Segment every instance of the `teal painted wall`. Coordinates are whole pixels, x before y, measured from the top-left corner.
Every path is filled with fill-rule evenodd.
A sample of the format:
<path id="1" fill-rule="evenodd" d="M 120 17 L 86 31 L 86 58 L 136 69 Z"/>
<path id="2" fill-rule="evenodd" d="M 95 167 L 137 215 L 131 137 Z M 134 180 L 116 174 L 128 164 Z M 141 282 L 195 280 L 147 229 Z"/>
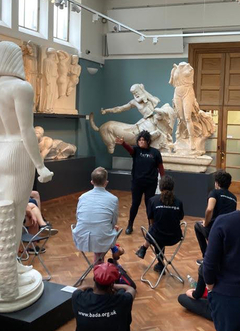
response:
<path id="1" fill-rule="evenodd" d="M 100 108 L 109 108 L 127 103 L 133 98 L 129 88 L 136 83 L 143 83 L 147 91 L 160 99 L 159 107 L 166 103 L 172 104 L 173 93 L 174 91 L 173 87 L 168 83 L 173 64 L 188 60 L 185 58 L 178 58 L 176 59 L 152 59 L 118 60 L 106 60 L 103 68 L 100 68 L 97 74 L 93 76 L 88 74 L 81 75 L 80 96 L 80 101 L 79 106 L 82 113 L 89 114 L 92 110 L 94 113 L 94 119 L 97 126 L 107 121 L 112 120 L 121 121 L 127 123 L 135 123 L 142 117 L 136 108 L 119 114 L 114 114 L 100 115 Z M 102 142 L 99 134 L 91 129 L 87 121 L 87 139 L 89 146 L 89 153 L 96 156 L 96 166 L 101 165 L 111 169 L 112 163 L 112 157 L 108 154 L 106 146 Z M 113 156 L 129 156 L 121 146 L 117 146 Z M 82 60 L 81 65 L 87 66 L 86 61 Z M 87 106 L 89 112 L 86 112 Z M 96 92 L 93 88 L 97 88 Z"/>

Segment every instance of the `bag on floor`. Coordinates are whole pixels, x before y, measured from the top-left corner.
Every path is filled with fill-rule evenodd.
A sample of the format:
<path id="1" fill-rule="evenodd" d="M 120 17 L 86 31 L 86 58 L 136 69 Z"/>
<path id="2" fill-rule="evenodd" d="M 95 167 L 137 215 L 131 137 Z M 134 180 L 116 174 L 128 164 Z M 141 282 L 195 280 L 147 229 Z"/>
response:
<path id="1" fill-rule="evenodd" d="M 123 284 L 128 285 L 136 289 L 136 285 L 135 283 L 127 273 L 125 269 L 120 265 L 116 263 L 114 263 L 114 260 L 110 258 L 110 259 L 107 260 L 109 261 L 107 262 L 112 263 L 117 267 L 120 274 L 118 281 L 116 281 L 116 284 Z"/>

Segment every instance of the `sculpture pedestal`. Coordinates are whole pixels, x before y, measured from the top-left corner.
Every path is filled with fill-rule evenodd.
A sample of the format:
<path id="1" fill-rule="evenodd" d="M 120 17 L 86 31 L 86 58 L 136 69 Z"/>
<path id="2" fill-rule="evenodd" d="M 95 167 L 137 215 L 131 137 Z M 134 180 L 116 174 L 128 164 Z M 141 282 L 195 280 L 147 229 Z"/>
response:
<path id="1" fill-rule="evenodd" d="M 54 283 L 44 282 L 44 290 L 42 296 L 35 303 L 28 307 L 19 311 L 12 313 L 0 314 L 0 326 L 1 331 L 14 331 L 18 330 L 25 331 L 40 331 L 44 330 L 51 331 L 55 330 L 66 323 L 74 317 L 71 300 L 72 293 L 63 292 L 61 289 L 66 286 Z"/>
<path id="2" fill-rule="evenodd" d="M 0 311 L 1 313 L 6 312 L 11 312 L 18 311 L 24 308 L 29 306 L 33 303 L 38 300 L 38 299 L 41 295 L 43 293 L 44 287 L 41 274 L 40 274 L 37 270 L 33 269 L 23 274 L 26 278 L 30 277 L 34 277 L 35 281 L 32 283 L 22 286 L 19 287 L 19 294 L 17 298 L 12 299 L 12 301 L 7 301 L 3 299 L 0 299 Z"/>
<path id="3" fill-rule="evenodd" d="M 206 172 L 208 167 L 211 163 L 213 159 L 209 156 L 205 155 L 201 156 L 191 155 L 182 155 L 175 153 L 174 154 L 168 153 L 162 153 L 163 162 L 165 170 L 182 171 L 199 173 L 203 173 Z"/>

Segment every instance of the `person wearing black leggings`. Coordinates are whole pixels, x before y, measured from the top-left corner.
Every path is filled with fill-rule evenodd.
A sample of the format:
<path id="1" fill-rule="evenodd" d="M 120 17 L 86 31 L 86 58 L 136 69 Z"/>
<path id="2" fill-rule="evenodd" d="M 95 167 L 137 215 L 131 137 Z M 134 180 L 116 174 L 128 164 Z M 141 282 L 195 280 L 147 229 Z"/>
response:
<path id="1" fill-rule="evenodd" d="M 161 154 L 156 148 L 150 147 L 151 141 L 151 137 L 149 131 L 144 130 L 139 133 L 137 140 L 137 146 L 132 147 L 125 142 L 123 136 L 122 138 L 118 137 L 116 139 L 116 144 L 122 145 L 129 153 L 133 157 L 132 178 L 131 190 L 132 194 L 132 206 L 131 204 L 129 219 L 127 228 L 125 232 L 128 235 L 132 233 L 133 229 L 133 224 L 138 211 L 139 206 L 141 202 L 142 197 L 143 193 L 145 197 L 145 204 L 147 209 L 149 199 L 155 195 L 156 187 L 157 187 L 158 171 L 162 177 L 164 175 L 164 171 Z"/>

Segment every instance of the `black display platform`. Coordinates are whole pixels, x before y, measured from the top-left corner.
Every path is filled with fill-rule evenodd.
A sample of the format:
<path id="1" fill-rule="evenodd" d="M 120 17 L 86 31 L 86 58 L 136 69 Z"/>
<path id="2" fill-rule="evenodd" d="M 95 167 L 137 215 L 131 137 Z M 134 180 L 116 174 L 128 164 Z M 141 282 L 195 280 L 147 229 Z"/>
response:
<path id="1" fill-rule="evenodd" d="M 174 191 L 176 195 L 183 203 L 185 215 L 192 216 L 201 217 L 205 217 L 205 211 L 207 204 L 207 198 L 209 193 L 214 187 L 214 177 L 213 172 L 209 173 L 197 173 L 174 171 L 167 170 L 166 173 L 174 178 L 175 186 Z M 124 170 L 108 170 L 108 177 L 109 183 L 107 189 L 113 189 L 129 191 L 131 190 L 131 172 Z"/>
<path id="2" fill-rule="evenodd" d="M 45 281 L 44 284 L 44 291 L 42 295 L 35 303 L 28 307 L 19 311 L 11 313 L 0 314 L 0 330 L 3 331 L 53 331 L 57 329 L 66 323 L 74 317 L 71 300 L 72 293 L 63 292 L 61 289 L 66 286 L 54 283 L 50 283 Z"/>
<path id="3" fill-rule="evenodd" d="M 38 181 L 35 181 L 34 189 L 39 191 L 42 201 L 44 201 L 66 195 L 93 188 L 90 182 L 91 178 L 91 173 L 95 167 L 95 157 L 89 157 L 79 156 L 77 157 L 73 157 L 68 159 L 52 161 L 45 161 L 45 164 L 54 174 L 52 181 L 43 184 Z"/>

